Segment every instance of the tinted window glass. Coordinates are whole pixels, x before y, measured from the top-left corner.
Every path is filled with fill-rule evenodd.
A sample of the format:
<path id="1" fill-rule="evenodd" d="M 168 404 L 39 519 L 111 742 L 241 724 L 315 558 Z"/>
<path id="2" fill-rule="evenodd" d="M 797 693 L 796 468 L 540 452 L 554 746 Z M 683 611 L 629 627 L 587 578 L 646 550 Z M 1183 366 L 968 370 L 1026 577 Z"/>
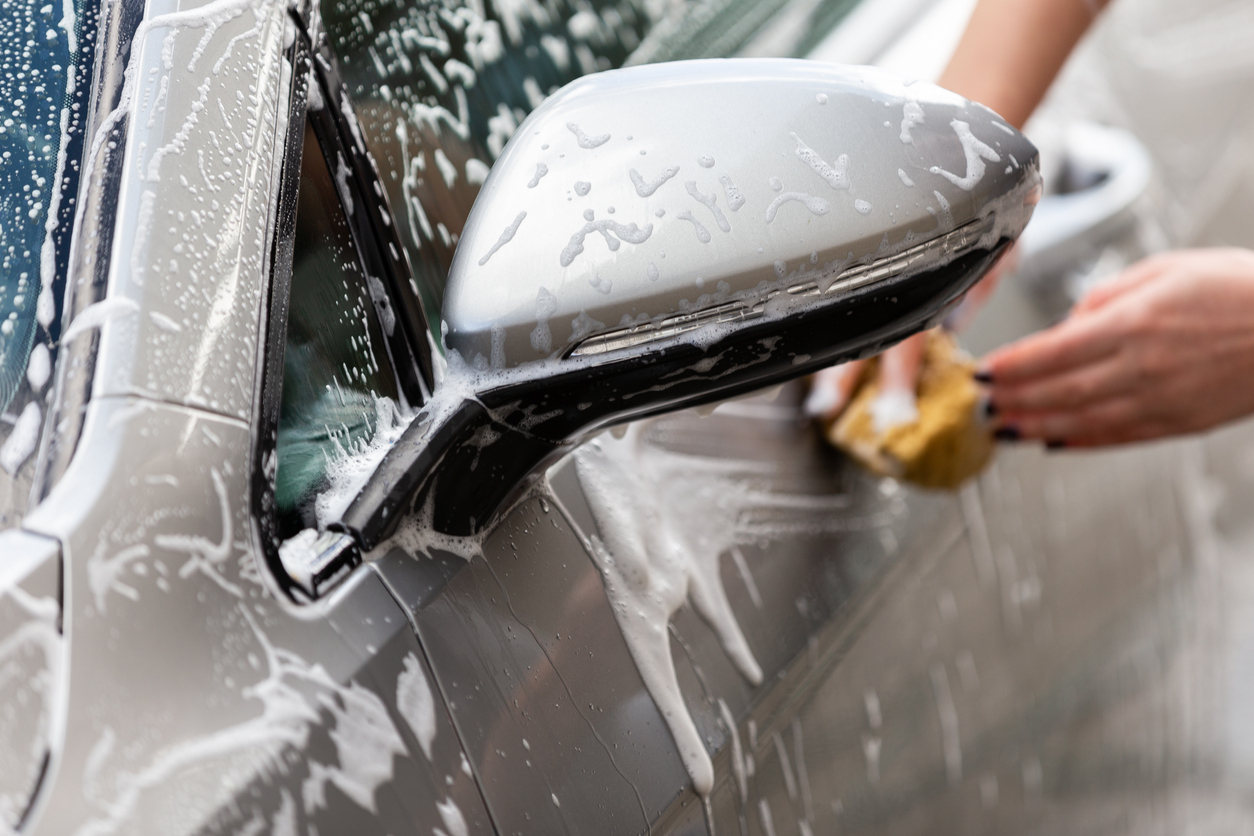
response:
<path id="1" fill-rule="evenodd" d="M 322 4 L 322 16 L 373 156 L 376 160 L 413 267 L 415 281 L 436 334 L 445 278 L 465 219 L 493 160 L 521 121 L 550 92 L 584 73 L 621 65 L 652 23 L 645 7 L 661 12 L 662 4 L 642 2 L 545 3 L 400 2 L 396 0 L 345 0 Z"/>
<path id="2" fill-rule="evenodd" d="M 377 316 L 333 179 L 311 127 L 307 125 L 301 167 L 279 425 L 276 494 L 282 536 L 317 524 L 319 493 L 326 512 L 334 473 L 348 460 L 367 449 L 382 419 L 390 427 L 396 413 L 397 383 Z"/>
<path id="3" fill-rule="evenodd" d="M 17 524 L 28 503 L 36 460 L 34 453 L 47 416 L 60 307 L 87 111 L 95 30 L 95 4 L 50 2 L 46 0 L 0 0 L 0 530 Z"/>

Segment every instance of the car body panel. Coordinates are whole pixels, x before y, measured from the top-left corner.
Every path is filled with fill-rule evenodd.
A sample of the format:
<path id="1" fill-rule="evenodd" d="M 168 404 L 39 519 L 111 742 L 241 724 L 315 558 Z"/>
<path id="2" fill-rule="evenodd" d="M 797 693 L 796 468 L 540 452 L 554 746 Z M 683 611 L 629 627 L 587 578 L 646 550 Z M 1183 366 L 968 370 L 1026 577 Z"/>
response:
<path id="1" fill-rule="evenodd" d="M 12 530 L 0 533 L 0 555 L 4 555 L 3 576 L 0 583 L 0 661 L 0 702 L 6 709 L 0 716 L 0 822 L 16 831 L 29 813 L 34 794 L 50 759 L 54 723 L 59 714 L 58 697 L 63 687 L 65 643 L 60 632 L 60 550 L 56 541 L 27 532 Z"/>
<path id="2" fill-rule="evenodd" d="M 446 715 L 429 691 L 431 678 L 409 623 L 376 574 L 364 568 L 319 607 L 301 610 L 280 600 L 261 563 L 247 500 L 251 440 L 247 425 L 198 410 L 134 399 L 94 398 L 79 454 L 67 476 L 26 523 L 66 544 L 65 622 L 70 676 L 57 723 L 65 737 L 53 760 L 33 833 L 225 832 L 252 819 L 305 821 L 331 831 L 368 813 L 381 833 L 416 816 L 439 820 L 438 806 L 451 798 L 474 833 L 490 828 L 472 779 L 461 769 L 461 751 Z M 123 502 L 101 502 L 98 493 L 126 484 Z"/>
<path id="3" fill-rule="evenodd" d="M 687 778 L 666 728 L 619 635 L 598 575 L 575 534 L 552 500 L 535 497 L 516 507 L 485 542 L 482 556 L 460 570 L 441 594 L 415 614 L 416 624 L 497 822 L 505 833 L 534 826 L 546 832 L 587 832 L 600 827 L 612 832 L 641 832 L 685 789 Z"/>
<path id="4" fill-rule="evenodd" d="M 199 408 L 247 421 L 253 405 L 260 319 L 286 117 L 279 104 L 286 90 L 283 47 L 293 25 L 282 4 L 243 0 L 219 7 L 194 3 L 154 3 L 136 35 L 126 88 L 113 118 L 127 121 L 126 158 L 117 199 L 118 233 L 114 236 L 107 294 L 94 308 L 76 312 L 66 333 L 71 338 L 99 322 L 101 334 L 94 389 L 98 395 L 135 395 Z"/>

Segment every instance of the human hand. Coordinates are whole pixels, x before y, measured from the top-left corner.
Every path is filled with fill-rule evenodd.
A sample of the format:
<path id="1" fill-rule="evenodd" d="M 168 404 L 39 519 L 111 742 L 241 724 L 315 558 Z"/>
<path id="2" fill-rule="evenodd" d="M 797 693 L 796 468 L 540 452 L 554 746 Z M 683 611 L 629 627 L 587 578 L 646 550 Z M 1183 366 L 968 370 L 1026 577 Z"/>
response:
<path id="1" fill-rule="evenodd" d="M 1199 249 L 1177 251 L 1147 258 L 1085 296 L 1061 324 L 990 353 L 983 361 L 978 377 L 989 383 L 990 410 L 995 413 L 1001 438 L 1043 439 L 1055 446 L 1087 447 L 1153 439 L 1203 430 L 1254 412 L 1254 252 L 1241 249 Z"/>

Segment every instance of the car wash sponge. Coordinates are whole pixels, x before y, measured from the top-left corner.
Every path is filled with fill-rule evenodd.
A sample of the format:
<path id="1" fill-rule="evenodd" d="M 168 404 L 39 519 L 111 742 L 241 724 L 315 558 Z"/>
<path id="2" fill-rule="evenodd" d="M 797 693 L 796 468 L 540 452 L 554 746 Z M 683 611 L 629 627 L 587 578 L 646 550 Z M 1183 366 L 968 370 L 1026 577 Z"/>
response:
<path id="1" fill-rule="evenodd" d="M 954 488 L 981 471 L 992 456 L 993 440 L 990 427 L 984 417 L 980 389 L 973 380 L 974 360 L 959 348 L 951 335 L 938 330 L 929 333 L 920 373 L 917 392 L 917 419 L 876 432 L 874 417 L 875 404 L 880 395 L 876 372 L 878 360 L 868 362 L 847 408 L 826 428 L 826 439 L 877 474 L 894 477 L 932 488 Z"/>

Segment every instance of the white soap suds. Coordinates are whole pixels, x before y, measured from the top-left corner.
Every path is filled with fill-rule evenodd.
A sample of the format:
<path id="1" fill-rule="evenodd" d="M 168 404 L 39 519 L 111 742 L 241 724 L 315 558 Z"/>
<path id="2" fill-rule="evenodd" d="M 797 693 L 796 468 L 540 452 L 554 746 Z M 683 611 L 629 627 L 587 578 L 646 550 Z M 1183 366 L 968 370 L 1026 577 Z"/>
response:
<path id="1" fill-rule="evenodd" d="M 535 307 L 536 326 L 530 334 L 530 342 L 534 350 L 547 355 L 552 351 L 552 337 L 548 322 L 557 309 L 557 297 L 541 285 L 537 292 Z"/>
<path id="2" fill-rule="evenodd" d="M 935 166 L 930 168 L 931 173 L 941 175 L 965 191 L 970 191 L 984 177 L 986 170 L 985 160 L 994 163 L 1000 162 L 1000 156 L 993 149 L 973 135 L 968 123 L 954 119 L 950 124 L 957 135 L 964 151 L 967 172 L 962 177 Z"/>
<path id="3" fill-rule="evenodd" d="M 641 244 L 648 239 L 653 230 L 652 224 L 646 224 L 642 229 L 635 222 L 625 225 L 612 220 L 603 219 L 601 220 L 590 220 L 579 230 L 572 235 L 566 247 L 561 252 L 559 258 L 561 266 L 568 267 L 578 255 L 584 251 L 584 241 L 586 236 L 593 232 L 599 232 L 603 237 L 610 251 L 617 251 L 621 243 Z"/>
<path id="4" fill-rule="evenodd" d="M 329 781 L 357 805 L 372 813 L 376 812 L 374 793 L 377 787 L 391 780 L 393 773 L 393 756 L 406 754 L 407 750 L 382 700 L 373 692 L 355 682 L 350 682 L 347 687 L 337 687 L 334 697 L 328 694 L 319 695 L 318 703 L 334 718 L 335 727 L 328 732 L 336 748 L 338 766 L 310 761 L 310 773 L 302 785 L 302 798 L 307 815 L 326 806 L 325 786 Z"/>
<path id="5" fill-rule="evenodd" d="M 375 413 L 374 429 L 369 439 L 360 439 L 346 446 L 336 439 L 336 451 L 329 462 L 327 471 L 328 487 L 315 499 L 315 509 L 320 528 L 338 521 L 382 460 L 387 452 L 408 426 L 413 417 L 412 413 L 404 412 L 389 398 L 379 397 L 374 401 Z"/>
<path id="6" fill-rule="evenodd" d="M 693 225 L 697 238 L 701 243 L 706 244 L 711 241 L 711 236 L 707 229 L 692 215 L 690 211 L 686 209 L 676 214 L 676 218 L 688 221 Z"/>
<path id="7" fill-rule="evenodd" d="M 719 540 L 735 536 L 735 527 L 718 518 L 709 525 L 692 525 L 666 512 L 655 488 L 661 482 L 641 449 L 642 424 L 633 424 L 620 442 L 601 437 L 586 444 L 574 453 L 578 474 L 601 534 L 592 536 L 591 551 L 600 571 L 614 614 L 642 677 L 668 725 L 697 792 L 705 797 L 713 787 L 713 768 L 701 738 L 682 700 L 672 658 L 668 625 L 673 614 L 687 599 L 714 631 L 731 660 L 750 683 L 759 684 L 763 675 L 731 610 L 719 574 L 719 560 L 726 547 Z"/>
<path id="8" fill-rule="evenodd" d="M 882 434 L 896 427 L 912 424 L 919 419 L 916 397 L 912 391 L 905 389 L 884 389 L 872 401 L 869 408 L 874 429 L 877 434 Z"/>
<path id="9" fill-rule="evenodd" d="M 610 134 L 603 134 L 591 137 L 587 136 L 576 123 L 567 123 L 567 127 L 575 136 L 579 147 L 585 149 L 594 149 L 607 142 L 611 138 Z"/>
<path id="10" fill-rule="evenodd" d="M 38 441 L 42 415 L 39 405 L 32 401 L 24 407 L 3 445 L 0 445 L 0 468 L 11 476 L 15 476 L 17 472 L 34 451 Z"/>
<path id="11" fill-rule="evenodd" d="M 490 171 L 490 167 L 482 161 L 476 158 L 469 158 L 464 165 L 465 178 L 467 182 L 474 185 L 481 185 L 485 182 Z"/>
<path id="12" fill-rule="evenodd" d="M 720 175 L 719 180 L 723 188 L 730 209 L 733 213 L 738 211 L 744 204 L 746 199 L 728 175 Z"/>
<path id="13" fill-rule="evenodd" d="M 794 155 L 808 166 L 835 190 L 847 190 L 851 185 L 847 174 L 849 159 L 847 154 L 840 154 L 834 165 L 830 165 L 825 161 L 794 132 L 790 134 L 797 144 Z"/>
<path id="14" fill-rule="evenodd" d="M 813 215 L 826 215 L 830 210 L 830 206 L 827 201 L 821 198 L 798 192 L 789 191 L 779 194 L 767 208 L 765 216 L 766 223 L 772 223 L 780 207 L 789 202 L 794 201 L 802 203 Z"/>
<path id="15" fill-rule="evenodd" d="M 664 170 L 653 180 L 646 183 L 640 173 L 635 169 L 629 169 L 629 177 L 639 197 L 649 197 L 662 185 L 677 174 L 679 170 L 679 166 L 673 166 Z"/>
<path id="16" fill-rule="evenodd" d="M 451 798 L 447 798 L 442 802 L 437 802 L 436 806 L 448 836 L 469 836 L 469 828 L 460 810 Z M 434 832 L 440 832 L 437 827 Z"/>
<path id="17" fill-rule="evenodd" d="M 50 354 L 45 344 L 37 341 L 33 347 L 27 368 L 27 379 L 34 393 L 40 393 L 51 375 L 51 363 Z"/>
<path id="18" fill-rule="evenodd" d="M 526 217 L 527 213 L 523 211 L 518 214 L 514 220 L 501 234 L 497 241 L 482 258 L 478 262 L 480 266 L 484 266 L 492 256 L 503 246 L 512 240 L 521 224 Z"/>
<path id="19" fill-rule="evenodd" d="M 903 117 L 900 130 L 900 142 L 907 144 L 913 144 L 911 131 L 914 126 L 924 123 L 924 115 L 921 105 L 914 101 L 906 101 L 903 107 Z"/>
<path id="20" fill-rule="evenodd" d="M 345 161 L 342 153 L 337 152 L 337 167 L 334 180 L 346 214 L 352 215 L 354 211 L 354 201 L 348 183 L 351 173 Z"/>
<path id="21" fill-rule="evenodd" d="M 897 172 L 900 179 L 903 184 L 908 187 L 913 187 L 914 183 L 907 173 L 900 167 Z"/>
<path id="22" fill-rule="evenodd" d="M 707 195 L 698 190 L 695 180 L 685 182 L 685 188 L 689 195 L 710 210 L 719 229 L 725 233 L 729 233 L 731 228 L 726 217 L 717 205 L 716 194 L 712 193 Z"/>
<path id="23" fill-rule="evenodd" d="M 532 178 L 527 184 L 527 188 L 535 188 L 543 177 L 547 174 L 549 170 L 546 164 L 542 162 L 537 163 L 535 172 Z"/>
<path id="24" fill-rule="evenodd" d="M 432 747 L 436 733 L 435 701 L 420 662 L 412 652 L 407 654 L 403 661 L 404 669 L 398 676 L 396 686 L 396 700 L 398 711 L 406 722 L 415 736 L 426 758 L 430 761 L 432 757 Z"/>
<path id="25" fill-rule="evenodd" d="M 88 306 L 76 314 L 62 336 L 62 343 L 67 343 L 77 336 L 89 330 L 99 328 L 106 322 L 115 318 L 138 312 L 140 307 L 134 300 L 120 296 L 112 296 Z"/>
<path id="26" fill-rule="evenodd" d="M 862 215 L 867 215 L 872 211 L 872 207 L 870 203 L 863 199 L 856 199 L 854 202 L 854 207 L 857 212 Z"/>

